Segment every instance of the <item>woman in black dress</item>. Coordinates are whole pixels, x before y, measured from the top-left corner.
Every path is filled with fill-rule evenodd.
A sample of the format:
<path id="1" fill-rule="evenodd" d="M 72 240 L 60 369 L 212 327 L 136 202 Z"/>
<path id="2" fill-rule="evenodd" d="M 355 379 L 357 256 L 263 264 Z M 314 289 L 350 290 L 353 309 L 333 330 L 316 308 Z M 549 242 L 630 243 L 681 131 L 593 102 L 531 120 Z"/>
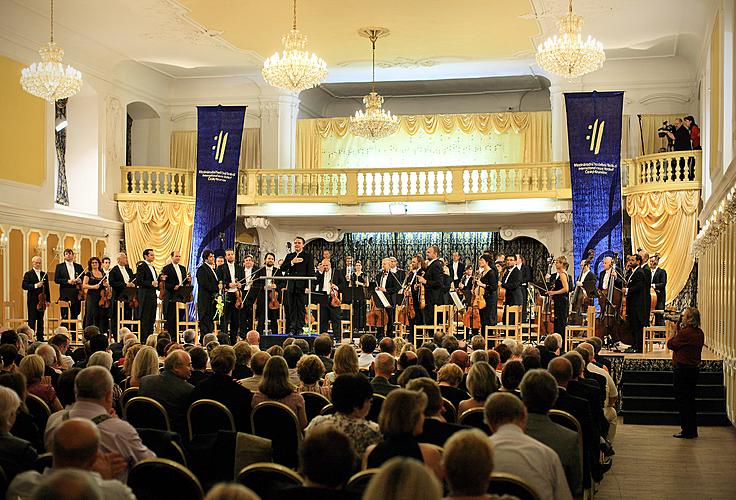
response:
<path id="1" fill-rule="evenodd" d="M 94 256 L 89 259 L 87 268 L 88 270 L 84 275 L 82 286 L 86 293 L 85 313 L 84 322 L 85 327 L 92 325 L 96 326 L 101 329 L 103 328 L 102 311 L 99 305 L 102 285 L 101 285 L 104 275 L 101 269 L 101 261 Z"/>
<path id="2" fill-rule="evenodd" d="M 497 273 L 495 268 L 492 264 L 492 256 L 488 254 L 483 254 L 479 259 L 479 269 L 481 273 L 480 280 L 480 286 L 483 292 L 486 307 L 480 310 L 481 327 L 480 331 L 483 336 L 486 328 L 484 327 L 496 325 L 497 321 L 497 314 L 498 288 L 497 290 L 498 278 Z"/>
<path id="3" fill-rule="evenodd" d="M 554 332 L 562 336 L 564 346 L 564 338 L 569 306 L 568 304 L 569 286 L 567 271 L 569 266 L 565 256 L 560 256 L 555 261 L 555 267 L 557 272 L 557 276 L 554 283 L 553 289 L 546 293 L 553 298 L 554 310 Z"/>
<path id="4" fill-rule="evenodd" d="M 353 323 L 353 328 L 354 332 L 362 332 L 365 330 L 366 312 L 366 287 L 368 283 L 368 278 L 362 271 L 362 261 L 356 261 L 354 267 L 354 271 L 351 275 L 349 285 L 352 290 L 352 301 Z"/>

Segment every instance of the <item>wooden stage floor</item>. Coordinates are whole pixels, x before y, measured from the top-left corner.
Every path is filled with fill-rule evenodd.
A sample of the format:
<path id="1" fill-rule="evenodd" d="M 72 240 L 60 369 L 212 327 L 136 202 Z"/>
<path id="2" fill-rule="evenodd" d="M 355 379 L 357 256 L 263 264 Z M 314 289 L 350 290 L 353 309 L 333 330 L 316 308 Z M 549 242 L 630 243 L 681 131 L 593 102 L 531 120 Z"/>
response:
<path id="1" fill-rule="evenodd" d="M 672 359 L 672 353 L 668 352 L 664 349 L 655 347 L 654 351 L 645 354 L 643 353 L 623 353 L 602 349 L 598 355 L 611 356 L 622 356 L 626 359 Z M 706 346 L 703 350 L 702 355 L 702 360 L 721 360 L 721 357 Z"/>

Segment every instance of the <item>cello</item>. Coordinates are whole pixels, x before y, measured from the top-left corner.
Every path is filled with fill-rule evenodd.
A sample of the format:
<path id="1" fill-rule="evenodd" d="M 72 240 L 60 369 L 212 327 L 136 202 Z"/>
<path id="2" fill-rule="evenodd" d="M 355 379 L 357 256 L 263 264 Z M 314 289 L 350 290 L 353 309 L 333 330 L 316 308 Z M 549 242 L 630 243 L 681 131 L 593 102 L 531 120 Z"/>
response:
<path id="1" fill-rule="evenodd" d="M 585 309 L 588 302 L 588 295 L 583 286 L 576 284 L 576 286 L 571 299 L 571 308 L 567 320 L 567 325 L 581 325 L 585 314 Z M 590 265 L 595 254 L 594 248 L 588 250 L 586 259 L 581 266 L 581 269 Z"/>
<path id="2" fill-rule="evenodd" d="M 484 309 L 487 306 L 484 295 L 484 290 L 478 283 L 482 275 L 480 269 L 473 278 L 473 285 L 471 289 L 471 298 L 469 306 L 463 315 L 462 321 L 464 326 L 472 331 L 481 326 L 480 309 Z"/>

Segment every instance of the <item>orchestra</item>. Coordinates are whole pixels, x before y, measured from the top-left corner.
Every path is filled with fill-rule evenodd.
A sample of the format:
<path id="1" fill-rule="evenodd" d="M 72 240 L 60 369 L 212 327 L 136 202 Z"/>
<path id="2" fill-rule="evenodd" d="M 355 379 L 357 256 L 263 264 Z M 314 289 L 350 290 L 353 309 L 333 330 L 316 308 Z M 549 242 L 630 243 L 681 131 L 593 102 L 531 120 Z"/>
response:
<path id="1" fill-rule="evenodd" d="M 426 248 L 426 259 L 421 252 L 412 256 L 405 271 L 394 256 L 383 257 L 378 274 L 366 272 L 363 261 L 347 256 L 337 261 L 328 249 L 316 253 L 322 257 L 316 264 L 302 237 L 295 237 L 292 250 L 278 264 L 274 252 L 267 252 L 259 269 L 253 255 L 247 254 L 240 265 L 232 248 L 224 250 L 219 267 L 214 251 L 204 250 L 194 281 L 181 262 L 181 251 L 171 251 L 169 261 L 158 273 L 154 266 L 154 249 L 146 249 L 135 270 L 129 267 L 126 253 L 119 253 L 112 268 L 108 257 L 90 257 L 86 268 L 75 262 L 74 250 L 66 249 L 52 277 L 42 270 L 42 257 L 31 258 L 31 269 L 23 275 L 22 289 L 26 291 L 27 320 L 39 339 L 44 338 L 44 313 L 51 301 L 50 278 L 58 285 L 58 298 L 71 306 L 62 310 L 59 326 L 67 326 L 63 320 L 78 318 L 84 302 L 83 326 L 95 325 L 103 332 L 116 332 L 119 319 L 139 319 L 141 341 L 154 332 L 159 299 L 163 329 L 172 333 L 185 318 L 178 305 L 194 301 L 191 286 L 197 283 L 197 313 L 200 335 L 222 331 L 234 344 L 253 328 L 263 334 L 330 333 L 339 342 L 341 323 L 351 322 L 353 339 L 368 331 L 380 337 L 403 331 L 412 343 L 417 325 L 436 325 L 435 306 L 450 306 L 454 312 L 452 333 L 460 324 L 467 336 L 485 333 L 486 327 L 517 319 L 504 314 L 508 306 L 529 306 L 520 319 L 523 324 L 537 323 L 541 338 L 554 331 L 564 337 L 567 325 L 585 323 L 588 306 L 596 307 L 595 334 L 602 338 L 607 347 L 641 351 L 642 328 L 651 325 L 663 326 L 668 273 L 659 267 L 661 256 L 642 250 L 627 256 L 622 269 L 617 254 L 603 256 L 596 261 L 591 250 L 580 263 L 580 275 L 570 276 L 566 256 L 547 259 L 550 269 L 533 269 L 521 253 L 484 253 L 475 259 L 465 258 L 457 251 L 451 252 L 451 259 L 445 260 L 436 244 Z M 308 316 L 307 303 L 313 303 L 320 314 Z M 452 300 L 455 291 L 461 307 Z"/>

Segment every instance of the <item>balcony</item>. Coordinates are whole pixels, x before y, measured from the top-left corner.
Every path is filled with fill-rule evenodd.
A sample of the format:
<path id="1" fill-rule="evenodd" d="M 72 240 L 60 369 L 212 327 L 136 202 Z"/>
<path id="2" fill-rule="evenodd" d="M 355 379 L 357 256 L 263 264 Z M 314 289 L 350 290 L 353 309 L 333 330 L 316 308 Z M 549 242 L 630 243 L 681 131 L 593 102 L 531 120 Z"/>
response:
<path id="1" fill-rule="evenodd" d="M 115 194 L 115 201 L 156 201 L 194 203 L 194 195 L 195 185 L 193 172 L 174 168 L 155 166 L 122 166 L 121 171 L 121 191 Z"/>
<path id="2" fill-rule="evenodd" d="M 694 190 L 701 190 L 702 175 L 702 151 L 677 151 L 647 155 L 625 160 L 621 165 L 624 172 L 624 181 L 622 193 L 625 196 L 640 193 L 662 191 Z"/>

